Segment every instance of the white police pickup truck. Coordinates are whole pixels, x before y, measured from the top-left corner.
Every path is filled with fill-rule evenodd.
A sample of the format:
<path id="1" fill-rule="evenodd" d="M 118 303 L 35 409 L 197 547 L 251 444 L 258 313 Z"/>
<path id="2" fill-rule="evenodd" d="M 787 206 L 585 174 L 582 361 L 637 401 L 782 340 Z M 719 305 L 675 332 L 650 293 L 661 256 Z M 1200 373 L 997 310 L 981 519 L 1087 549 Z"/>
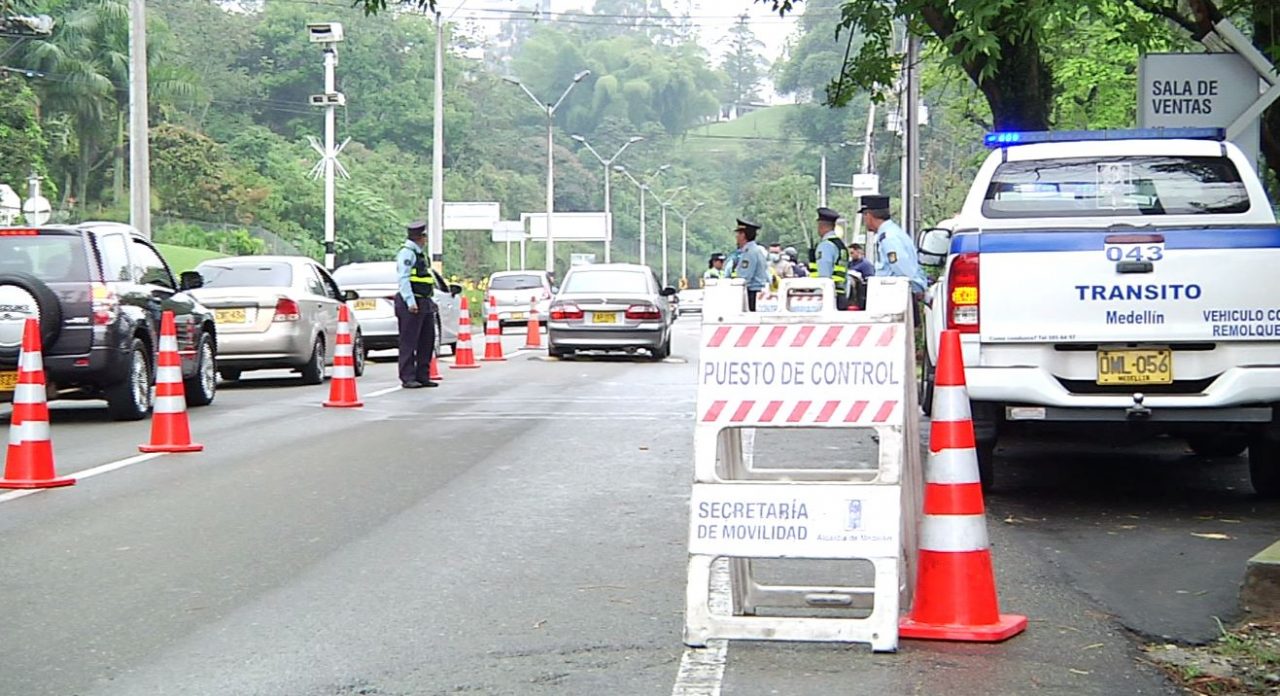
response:
<path id="1" fill-rule="evenodd" d="M 1280 495 L 1280 228 L 1259 178 L 1241 151 L 1223 139 L 1221 130 L 1181 128 L 1098 132 L 995 133 L 986 137 L 993 150 L 980 169 L 952 231 L 930 230 L 921 241 L 922 253 L 941 251 L 946 263 L 940 281 L 932 287 L 926 320 L 927 354 L 923 382 L 927 409 L 940 330 L 960 330 L 984 484 L 993 482 L 993 452 L 999 436 L 1020 429 L 1069 430 L 1094 440 L 1167 435 L 1181 438 L 1202 455 L 1235 456 L 1248 448 L 1252 485 L 1260 495 Z"/>

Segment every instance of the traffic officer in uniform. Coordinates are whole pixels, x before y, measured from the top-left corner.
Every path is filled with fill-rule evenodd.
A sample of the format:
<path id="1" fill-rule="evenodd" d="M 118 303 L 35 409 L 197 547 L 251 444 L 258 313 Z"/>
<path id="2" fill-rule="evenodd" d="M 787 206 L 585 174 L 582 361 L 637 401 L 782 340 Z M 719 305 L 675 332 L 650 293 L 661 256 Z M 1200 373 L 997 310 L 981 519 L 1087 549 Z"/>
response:
<path id="1" fill-rule="evenodd" d="M 756 311 L 758 295 L 768 288 L 770 281 L 767 255 L 764 249 L 755 241 L 760 229 L 759 224 L 738 219 L 736 233 L 739 255 L 733 277 L 744 279 L 747 293 L 748 311 Z"/>
<path id="2" fill-rule="evenodd" d="M 821 207 L 818 211 L 818 230 L 821 240 L 816 247 L 810 250 L 809 273 L 811 277 L 831 278 L 835 286 L 837 308 L 842 311 L 848 308 L 849 300 L 848 270 L 850 257 L 848 249 L 836 230 L 836 224 L 840 217 L 839 213 L 829 208 Z"/>
<path id="3" fill-rule="evenodd" d="M 709 266 L 703 275 L 703 280 L 719 280 L 727 277 L 727 273 L 723 270 L 728 257 L 723 253 L 713 253 L 709 260 Z"/>
<path id="4" fill-rule="evenodd" d="M 875 234 L 876 252 L 875 275 L 893 277 L 907 277 L 916 300 L 923 299 L 927 284 L 927 280 L 918 260 L 916 246 L 901 227 L 890 218 L 890 197 L 877 195 L 862 196 L 860 209 L 866 229 Z"/>
<path id="5" fill-rule="evenodd" d="M 438 383 L 430 381 L 430 364 L 435 351 L 436 306 L 434 302 L 434 278 L 424 252 L 427 234 L 425 222 L 416 221 L 408 225 L 407 239 L 395 258 L 398 280 L 398 290 L 394 302 L 399 331 L 398 344 L 399 351 L 398 362 L 401 385 L 407 389 L 437 387 Z"/>

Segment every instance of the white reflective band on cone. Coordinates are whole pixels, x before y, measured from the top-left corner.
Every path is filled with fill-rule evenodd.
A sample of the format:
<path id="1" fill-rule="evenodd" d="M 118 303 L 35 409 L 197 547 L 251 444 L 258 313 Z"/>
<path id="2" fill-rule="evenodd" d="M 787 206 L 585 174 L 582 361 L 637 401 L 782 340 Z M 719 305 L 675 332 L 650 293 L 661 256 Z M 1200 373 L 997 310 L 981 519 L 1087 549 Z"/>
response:
<path id="1" fill-rule="evenodd" d="M 155 398 L 154 407 L 154 413 L 170 414 L 183 412 L 185 409 L 185 398 L 181 396 L 159 396 Z"/>
<path id="2" fill-rule="evenodd" d="M 335 358 L 342 357 L 354 357 L 354 352 L 352 344 L 337 344 L 335 347 Z"/>
<path id="3" fill-rule="evenodd" d="M 940 552 L 967 552 L 985 550 L 989 547 L 988 541 L 985 515 L 925 515 L 921 527 L 919 549 Z"/>
<path id="4" fill-rule="evenodd" d="M 183 378 L 181 368 L 176 366 L 162 366 L 157 368 L 156 373 L 156 383 L 174 383 L 182 381 Z"/>
<path id="5" fill-rule="evenodd" d="M 37 442 L 48 441 L 50 438 L 50 430 L 48 421 L 25 421 L 15 426 L 11 426 L 11 442 L 17 441 L 18 442 Z"/>
<path id="6" fill-rule="evenodd" d="M 159 348 L 161 352 L 176 352 L 178 349 L 176 337 L 172 336 L 161 336 L 159 344 Z"/>
<path id="7" fill-rule="evenodd" d="M 333 365 L 331 379 L 353 379 L 355 376 L 353 367 L 348 365 Z"/>
<path id="8" fill-rule="evenodd" d="M 341 335 L 349 333 L 350 329 L 348 322 L 338 322 L 338 335 Z"/>
<path id="9" fill-rule="evenodd" d="M 31 384 L 19 384 L 15 386 L 13 401 L 14 404 L 33 404 L 45 402 L 45 387 L 41 385 Z"/>
<path id="10" fill-rule="evenodd" d="M 967 420 L 971 420 L 971 410 L 966 388 L 961 386 L 935 386 L 931 420 L 952 422 Z"/>
<path id="11" fill-rule="evenodd" d="M 19 371 L 26 372 L 34 372 L 42 370 L 42 355 L 40 351 L 24 352 L 21 355 L 19 363 Z"/>
<path id="12" fill-rule="evenodd" d="M 925 467 L 925 478 L 928 483 L 945 484 L 963 484 L 980 483 L 978 463 L 975 450 L 971 448 L 963 449 L 946 449 L 935 453 L 931 452 Z"/>

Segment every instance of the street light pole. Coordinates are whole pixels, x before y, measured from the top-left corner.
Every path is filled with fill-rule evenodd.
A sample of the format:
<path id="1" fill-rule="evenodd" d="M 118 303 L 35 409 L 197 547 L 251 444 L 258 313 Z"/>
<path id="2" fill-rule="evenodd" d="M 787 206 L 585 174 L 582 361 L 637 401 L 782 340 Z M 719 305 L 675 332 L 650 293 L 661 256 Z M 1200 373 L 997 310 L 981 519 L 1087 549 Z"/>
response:
<path id="1" fill-rule="evenodd" d="M 665 197 L 661 197 L 655 196 L 659 203 L 661 208 L 661 228 L 662 250 L 662 279 L 664 287 L 669 286 L 668 263 L 667 210 L 674 202 L 675 196 L 687 188 L 687 186 L 680 186 L 668 192 Z"/>
<path id="2" fill-rule="evenodd" d="M 647 183 L 636 179 L 624 166 L 615 165 L 613 170 L 623 174 L 638 187 L 640 203 L 640 232 L 639 265 L 646 265 L 647 248 L 646 211 L 645 202 L 646 194 L 651 190 Z M 645 179 L 654 179 L 671 166 L 665 163 Z"/>
<path id="3" fill-rule="evenodd" d="M 555 113 L 576 85 L 592 73 L 589 69 L 578 72 L 555 103 L 545 103 L 537 98 L 523 83 L 513 77 L 504 77 L 503 80 L 520 87 L 539 108 L 543 110 L 547 118 L 547 163 L 546 202 L 546 271 L 551 274 L 555 272 L 553 227 L 554 193 L 554 151 L 553 130 Z"/>
<path id="4" fill-rule="evenodd" d="M 150 212 L 149 151 L 147 52 L 145 5 L 144 0 L 130 0 L 129 62 L 130 162 L 130 225 L 147 238 L 151 237 Z"/>
<path id="5" fill-rule="evenodd" d="M 611 244 L 613 236 L 613 221 L 611 211 L 611 170 L 615 162 L 630 145 L 644 140 L 643 136 L 634 136 L 621 146 L 613 156 L 606 159 L 597 152 L 583 136 L 575 134 L 571 136 L 572 139 L 584 145 L 587 149 L 602 165 L 604 169 L 604 209 L 607 220 L 607 237 L 605 241 L 605 252 L 604 257 L 605 263 L 611 263 Z"/>
<path id="6" fill-rule="evenodd" d="M 681 262 L 681 277 L 687 279 L 689 274 L 688 261 L 688 228 L 687 223 L 689 218 L 693 216 L 699 209 L 706 204 L 703 202 L 698 202 L 685 214 L 675 211 L 682 221 L 682 239 Z"/>

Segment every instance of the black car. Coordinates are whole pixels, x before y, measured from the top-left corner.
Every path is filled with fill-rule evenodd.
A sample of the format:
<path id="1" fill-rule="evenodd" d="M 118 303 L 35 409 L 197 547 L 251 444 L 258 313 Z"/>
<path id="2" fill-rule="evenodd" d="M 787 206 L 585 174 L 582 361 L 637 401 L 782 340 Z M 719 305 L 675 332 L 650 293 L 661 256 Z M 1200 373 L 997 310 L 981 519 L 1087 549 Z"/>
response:
<path id="1" fill-rule="evenodd" d="M 34 228 L 0 228 L 0 402 L 12 401 L 24 322 L 29 316 L 40 318 L 44 367 L 51 397 L 78 399 L 106 399 L 110 416 L 116 420 L 138 420 L 150 413 L 162 311 L 174 311 L 187 404 L 199 407 L 213 402 L 216 388 L 216 332 L 212 313 L 180 289 L 171 271 L 157 250 L 133 228 L 119 223 L 94 222 L 68 226 L 51 225 Z"/>

